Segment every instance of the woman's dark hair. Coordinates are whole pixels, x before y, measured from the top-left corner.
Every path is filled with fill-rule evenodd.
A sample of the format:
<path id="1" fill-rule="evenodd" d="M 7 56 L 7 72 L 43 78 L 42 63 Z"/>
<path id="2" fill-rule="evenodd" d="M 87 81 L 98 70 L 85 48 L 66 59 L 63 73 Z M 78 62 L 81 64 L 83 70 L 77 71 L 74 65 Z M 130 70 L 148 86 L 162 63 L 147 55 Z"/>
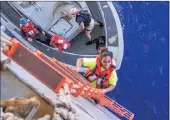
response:
<path id="1" fill-rule="evenodd" d="M 113 56 L 113 53 L 107 50 L 108 49 L 104 49 L 102 50 L 101 51 L 100 57 L 102 58 L 106 56 L 110 56 L 112 60 Z"/>

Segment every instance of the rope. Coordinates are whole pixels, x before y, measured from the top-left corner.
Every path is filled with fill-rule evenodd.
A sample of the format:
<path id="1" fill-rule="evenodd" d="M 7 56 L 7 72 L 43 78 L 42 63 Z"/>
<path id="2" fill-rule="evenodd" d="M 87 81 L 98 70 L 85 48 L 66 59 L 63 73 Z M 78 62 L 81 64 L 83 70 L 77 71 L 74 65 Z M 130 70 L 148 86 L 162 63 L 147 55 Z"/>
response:
<path id="1" fill-rule="evenodd" d="M 74 106 L 71 102 L 71 98 L 69 89 L 67 84 L 64 84 L 63 88 L 60 89 L 59 94 L 58 94 L 56 99 L 57 99 L 55 106 L 55 111 L 54 111 L 52 119 L 49 118 L 48 115 L 46 115 L 43 117 L 36 120 L 78 120 L 78 115 L 76 110 L 76 106 Z"/>
<path id="2" fill-rule="evenodd" d="M 1 42 L 7 45 L 12 46 L 12 44 L 9 40 L 5 39 L 2 35 L 1 37 Z"/>
<path id="3" fill-rule="evenodd" d="M 8 45 L 8 46 L 12 46 L 12 43 L 10 41 L 11 38 L 7 36 L 4 32 L 1 31 L 1 37 L 0 38 L 1 42 L 1 46 Z"/>
<path id="4" fill-rule="evenodd" d="M 0 36 L 1 44 L 1 50 L 9 50 L 9 47 L 7 46 L 12 46 L 12 43 L 10 41 L 11 38 L 5 33 L 2 31 L 1 32 L 1 38 Z"/>
<path id="5" fill-rule="evenodd" d="M 60 116 L 61 118 L 65 120 L 65 119 L 70 120 L 76 120 L 76 110 L 75 108 L 77 107 L 73 106 L 73 104 L 71 102 L 71 98 L 69 89 L 67 84 L 64 84 L 63 88 L 61 88 L 57 97 L 57 101 L 55 110 L 55 114 L 61 115 Z"/>

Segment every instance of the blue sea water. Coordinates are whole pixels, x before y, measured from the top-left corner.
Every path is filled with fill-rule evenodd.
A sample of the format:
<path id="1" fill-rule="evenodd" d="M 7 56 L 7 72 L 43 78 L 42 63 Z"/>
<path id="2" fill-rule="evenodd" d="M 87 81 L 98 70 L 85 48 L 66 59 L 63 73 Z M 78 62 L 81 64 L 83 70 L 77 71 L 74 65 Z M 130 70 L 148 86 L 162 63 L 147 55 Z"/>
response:
<path id="1" fill-rule="evenodd" d="M 122 64 L 121 69 L 117 71 L 119 79 L 115 92 L 108 93 L 108 96 L 117 101 L 135 114 L 135 120 L 168 120 L 169 112 L 168 110 L 169 106 L 168 94 L 169 90 L 168 72 L 169 60 L 169 2 L 113 2 L 114 6 L 115 6 L 121 20 L 121 23 L 123 27 L 124 45 L 124 55 Z"/>

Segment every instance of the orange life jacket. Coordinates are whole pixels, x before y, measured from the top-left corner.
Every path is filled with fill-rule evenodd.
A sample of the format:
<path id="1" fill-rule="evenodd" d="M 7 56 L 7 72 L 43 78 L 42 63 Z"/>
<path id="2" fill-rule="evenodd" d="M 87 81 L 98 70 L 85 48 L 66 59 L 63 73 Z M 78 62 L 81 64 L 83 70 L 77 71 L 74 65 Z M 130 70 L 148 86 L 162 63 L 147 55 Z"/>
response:
<path id="1" fill-rule="evenodd" d="M 30 37 L 33 38 L 36 34 L 40 33 L 39 32 L 32 22 L 28 22 L 29 25 L 27 27 L 24 25 L 21 26 L 21 29 L 26 33 L 26 37 Z"/>
<path id="2" fill-rule="evenodd" d="M 57 35 L 59 34 L 55 34 L 51 39 L 52 46 L 53 44 L 57 46 L 60 52 L 62 52 L 63 49 L 66 49 L 70 47 L 70 43 L 66 41 L 64 37 L 62 36 Z"/>
<path id="3" fill-rule="evenodd" d="M 93 70 L 89 69 L 87 70 L 85 74 L 85 78 L 90 82 L 96 81 L 97 83 L 96 88 L 107 88 L 109 85 L 109 81 L 111 74 L 115 69 L 115 67 L 116 66 L 112 65 L 111 66 L 109 69 L 102 71 L 101 68 L 102 67 L 101 60 L 100 56 L 97 56 L 96 59 L 96 66 Z M 92 80 L 89 80 L 90 75 L 91 76 L 93 75 L 97 76 Z M 99 81 L 97 80 L 101 79 L 101 81 L 102 82 L 98 83 Z"/>

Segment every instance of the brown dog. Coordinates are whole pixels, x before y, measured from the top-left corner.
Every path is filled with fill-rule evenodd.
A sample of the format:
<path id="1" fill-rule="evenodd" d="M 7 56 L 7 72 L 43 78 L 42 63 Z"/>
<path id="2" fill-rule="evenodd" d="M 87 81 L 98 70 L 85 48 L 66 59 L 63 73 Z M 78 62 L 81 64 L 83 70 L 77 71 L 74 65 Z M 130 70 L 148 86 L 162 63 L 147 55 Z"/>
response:
<path id="1" fill-rule="evenodd" d="M 33 108 L 35 106 L 39 106 L 40 104 L 41 103 L 37 100 L 36 99 L 35 97 L 29 99 L 21 98 L 15 98 L 8 100 L 1 100 L 1 106 L 3 109 L 3 110 L 5 113 L 8 112 L 12 113 L 17 116 L 22 118 L 26 118 Z"/>

